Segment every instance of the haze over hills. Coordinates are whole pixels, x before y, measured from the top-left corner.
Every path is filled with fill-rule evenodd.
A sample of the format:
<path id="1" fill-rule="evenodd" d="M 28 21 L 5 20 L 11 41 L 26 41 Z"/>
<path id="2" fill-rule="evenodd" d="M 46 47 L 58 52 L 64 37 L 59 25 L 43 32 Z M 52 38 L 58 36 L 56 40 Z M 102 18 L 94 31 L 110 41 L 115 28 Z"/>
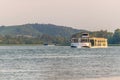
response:
<path id="1" fill-rule="evenodd" d="M 34 37 L 35 36 L 43 35 L 44 34 L 52 36 L 58 36 L 65 37 L 69 37 L 74 34 L 80 32 L 84 31 L 86 30 L 82 30 L 74 29 L 70 27 L 61 26 L 50 24 L 25 24 L 23 25 L 8 26 L 1 26 L 0 29 L 0 35 L 4 36 L 7 35 L 13 36 L 24 35 L 29 35 Z"/>

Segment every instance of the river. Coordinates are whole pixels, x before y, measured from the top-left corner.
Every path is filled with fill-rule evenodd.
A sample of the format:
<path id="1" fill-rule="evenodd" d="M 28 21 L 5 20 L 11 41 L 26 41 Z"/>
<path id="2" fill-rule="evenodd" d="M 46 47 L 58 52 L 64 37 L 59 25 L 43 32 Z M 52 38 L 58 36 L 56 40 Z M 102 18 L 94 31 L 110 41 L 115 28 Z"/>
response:
<path id="1" fill-rule="evenodd" d="M 100 49 L 100 48 L 93 49 L 89 48 L 81 48 L 83 49 L 72 48 L 68 46 L 0 46 L 0 80 L 82 80 L 85 78 L 92 78 L 105 77 L 116 76 L 120 76 L 120 47 L 115 47 L 117 46 L 105 48 Z"/>

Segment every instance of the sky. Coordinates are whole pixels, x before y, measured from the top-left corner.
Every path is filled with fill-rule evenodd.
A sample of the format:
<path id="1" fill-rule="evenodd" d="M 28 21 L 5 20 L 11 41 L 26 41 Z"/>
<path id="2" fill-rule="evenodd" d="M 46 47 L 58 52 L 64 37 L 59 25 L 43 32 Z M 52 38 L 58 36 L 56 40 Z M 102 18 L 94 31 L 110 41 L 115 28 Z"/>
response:
<path id="1" fill-rule="evenodd" d="M 120 0 L 0 0 L 0 25 L 17 25 L 29 23 L 40 23 L 49 24 L 47 23 L 53 24 L 67 26 L 80 29 L 84 29 L 94 31 L 103 29 L 104 30 L 113 31 L 118 28 L 120 28 Z"/>

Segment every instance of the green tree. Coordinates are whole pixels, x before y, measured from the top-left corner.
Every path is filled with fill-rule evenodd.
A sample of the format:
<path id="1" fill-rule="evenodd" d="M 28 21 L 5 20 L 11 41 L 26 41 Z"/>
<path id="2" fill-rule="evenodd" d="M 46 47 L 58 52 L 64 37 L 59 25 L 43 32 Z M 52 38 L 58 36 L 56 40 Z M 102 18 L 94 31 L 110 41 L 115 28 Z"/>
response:
<path id="1" fill-rule="evenodd" d="M 113 36 L 112 43 L 116 44 L 120 44 L 120 29 L 116 29 Z"/>

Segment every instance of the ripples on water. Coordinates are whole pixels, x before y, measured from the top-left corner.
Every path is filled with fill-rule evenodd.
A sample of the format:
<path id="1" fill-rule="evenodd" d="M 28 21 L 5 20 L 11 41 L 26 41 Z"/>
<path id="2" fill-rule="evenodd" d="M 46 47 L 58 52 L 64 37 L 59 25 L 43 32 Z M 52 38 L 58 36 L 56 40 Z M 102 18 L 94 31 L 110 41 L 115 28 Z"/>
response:
<path id="1" fill-rule="evenodd" d="M 90 48 L 83 49 L 79 49 L 67 47 L 59 46 L 0 46 L 0 80 L 81 80 L 84 78 L 106 77 L 113 76 L 120 76 L 120 47 L 111 47 L 104 49 L 88 49 Z"/>

